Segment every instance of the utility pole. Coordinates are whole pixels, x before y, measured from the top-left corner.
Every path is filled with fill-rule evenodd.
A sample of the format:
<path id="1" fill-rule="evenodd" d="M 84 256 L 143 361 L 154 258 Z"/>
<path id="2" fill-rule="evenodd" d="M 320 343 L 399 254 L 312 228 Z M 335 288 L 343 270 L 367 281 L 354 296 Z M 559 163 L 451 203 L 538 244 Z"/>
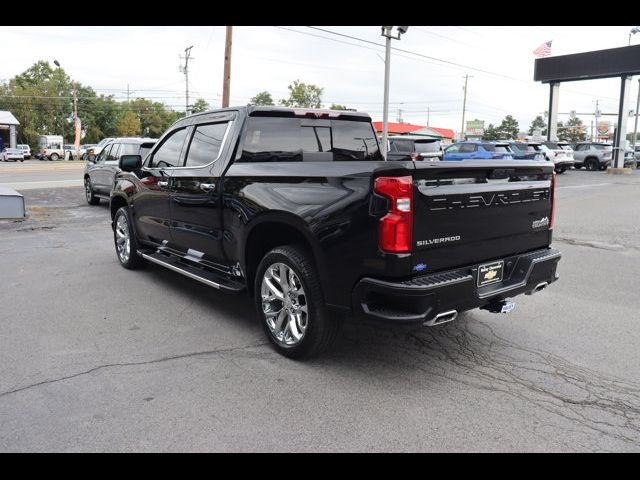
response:
<path id="1" fill-rule="evenodd" d="M 402 113 L 402 109 L 400 108 L 398 108 L 398 111 L 397 122 L 401 124 L 402 122 L 403 124 Z"/>
<path id="2" fill-rule="evenodd" d="M 184 66 L 180 66 L 180 71 L 185 74 L 186 88 L 186 96 L 185 111 L 186 115 L 189 115 L 189 92 L 188 69 L 188 61 L 192 58 L 190 53 L 193 46 L 190 46 L 185 49 L 185 56 L 184 58 L 185 62 Z M 184 57 L 180 57 L 181 59 Z"/>
<path id="3" fill-rule="evenodd" d="M 596 102 L 595 117 L 595 123 L 596 123 L 595 127 L 596 137 L 596 141 L 598 141 L 599 137 L 598 132 L 598 128 L 599 108 L 599 101 L 597 98 Z"/>
<path id="4" fill-rule="evenodd" d="M 80 134 L 81 134 L 78 115 L 77 108 L 77 90 L 78 89 L 74 88 L 73 93 L 73 98 L 74 120 L 74 129 L 75 135 L 74 139 L 75 151 L 76 155 L 75 156 L 75 160 L 79 160 L 80 154 L 79 156 Z"/>
<path id="5" fill-rule="evenodd" d="M 638 119 L 638 111 L 640 107 L 640 77 L 638 80 L 639 88 L 636 106 L 634 128 L 632 140 L 632 148 L 635 157 L 635 150 L 637 133 Z"/>
<path id="6" fill-rule="evenodd" d="M 230 86 L 231 64 L 232 40 L 232 26 L 226 26 L 226 32 L 225 49 L 224 66 L 223 89 L 222 107 L 225 108 L 229 106 L 230 96 Z"/>
<path id="7" fill-rule="evenodd" d="M 466 75 L 462 78 L 465 78 L 465 83 L 463 88 L 464 92 L 463 108 L 462 117 L 462 124 L 460 136 L 460 140 L 464 142 L 465 136 L 464 134 L 465 130 L 465 120 L 466 106 L 467 90 L 468 82 L 468 78 L 474 78 L 467 75 Z"/>

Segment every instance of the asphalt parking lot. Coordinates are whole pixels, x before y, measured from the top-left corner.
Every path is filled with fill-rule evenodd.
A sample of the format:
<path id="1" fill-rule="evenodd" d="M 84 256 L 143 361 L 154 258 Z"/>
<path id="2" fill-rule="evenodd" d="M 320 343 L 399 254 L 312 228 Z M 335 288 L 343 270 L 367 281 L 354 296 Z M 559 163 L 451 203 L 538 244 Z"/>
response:
<path id="1" fill-rule="evenodd" d="M 300 363 L 279 356 L 269 347 L 246 296 L 224 294 L 151 264 L 139 271 L 127 271 L 118 265 L 113 247 L 107 205 L 87 206 L 81 187 L 25 189 L 29 218 L 21 222 L 0 222 L 2 288 L 0 292 L 0 451 L 627 451 L 640 451 L 640 209 L 640 171 L 622 177 L 598 172 L 572 171 L 558 176 L 555 246 L 564 253 L 559 268 L 560 280 L 538 295 L 517 297 L 515 311 L 505 316 L 475 310 L 446 325 L 412 332 L 370 327 L 345 327 L 335 348 L 320 358 Z"/>

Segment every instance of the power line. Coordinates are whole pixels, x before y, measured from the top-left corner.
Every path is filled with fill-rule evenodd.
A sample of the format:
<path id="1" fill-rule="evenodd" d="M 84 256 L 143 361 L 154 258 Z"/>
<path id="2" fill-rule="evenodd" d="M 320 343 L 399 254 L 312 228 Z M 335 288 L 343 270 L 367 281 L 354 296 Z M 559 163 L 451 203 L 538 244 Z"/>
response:
<path id="1" fill-rule="evenodd" d="M 445 60 L 415 52 L 394 47 L 390 47 L 393 51 L 397 51 L 424 58 L 445 64 L 439 66 L 451 65 L 460 68 L 469 69 L 490 75 L 528 84 L 532 84 L 530 80 L 515 77 L 458 63 Z M 329 30 L 311 26 L 306 27 L 331 34 L 382 47 L 383 45 L 375 42 Z M 337 40 L 322 36 L 283 27 L 275 27 L 303 34 L 335 41 Z M 592 97 L 596 97 L 596 95 L 574 90 L 564 89 L 564 91 Z M 347 42 L 339 42 L 364 48 L 375 50 L 371 48 Z M 604 97 L 599 95 L 600 98 L 608 98 L 614 100 L 618 98 L 610 97 Z"/>
<path id="2" fill-rule="evenodd" d="M 445 60 L 415 52 L 395 47 L 391 47 L 392 50 L 402 52 L 450 65 L 465 69 L 469 69 L 491 75 L 529 83 L 529 81 L 490 71 Z M 306 27 L 335 35 L 348 38 L 370 44 L 383 47 L 383 45 L 375 42 L 344 34 L 316 27 L 308 26 Z"/>

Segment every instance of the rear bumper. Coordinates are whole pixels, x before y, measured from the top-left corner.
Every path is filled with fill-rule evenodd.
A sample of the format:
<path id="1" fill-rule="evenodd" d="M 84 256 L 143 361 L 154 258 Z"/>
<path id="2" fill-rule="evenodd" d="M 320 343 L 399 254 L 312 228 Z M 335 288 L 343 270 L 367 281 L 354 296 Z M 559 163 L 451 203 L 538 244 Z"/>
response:
<path id="1" fill-rule="evenodd" d="M 352 292 L 353 311 L 361 319 L 386 322 L 401 325 L 416 325 L 431 321 L 441 313 L 453 310 L 459 312 L 485 306 L 524 293 L 533 293 L 558 279 L 556 269 L 562 253 L 554 249 L 547 248 L 523 254 L 494 260 L 504 260 L 504 272 L 503 281 L 477 288 L 478 267 L 491 261 L 453 270 L 417 277 L 401 282 L 393 282 L 371 278 L 362 278 Z"/>
<path id="2" fill-rule="evenodd" d="M 554 160 L 554 164 L 556 167 L 560 166 L 569 167 L 573 166 L 576 162 L 572 159 L 562 159 L 560 160 Z"/>

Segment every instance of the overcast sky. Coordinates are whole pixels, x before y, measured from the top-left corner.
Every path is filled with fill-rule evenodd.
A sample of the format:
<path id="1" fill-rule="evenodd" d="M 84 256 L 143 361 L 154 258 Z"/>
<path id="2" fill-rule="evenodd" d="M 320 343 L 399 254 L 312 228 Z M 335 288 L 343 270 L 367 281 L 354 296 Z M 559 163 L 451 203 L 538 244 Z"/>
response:
<path id="1" fill-rule="evenodd" d="M 507 113 L 514 115 L 523 130 L 548 107 L 548 86 L 533 81 L 534 49 L 544 42 L 552 40 L 552 55 L 560 55 L 625 46 L 631 26 L 604 27 L 554 26 L 412 26 L 400 41 L 393 41 L 393 46 L 425 56 L 462 65 L 458 66 L 406 53 L 394 52 L 391 60 L 390 120 L 395 121 L 400 107 L 404 122 L 426 125 L 428 107 L 430 112 L 430 125 L 458 130 L 461 124 L 464 74 L 469 74 L 467 121 L 475 118 L 498 124 Z M 185 48 L 193 44 L 189 83 L 192 98 L 204 98 L 213 108 L 221 104 L 225 27 L 39 27 L 0 27 L 1 48 L 0 79 L 9 79 L 39 60 L 58 61 L 72 78 L 95 88 L 98 93 L 113 94 L 120 100 L 126 99 L 127 83 L 133 97 L 142 96 L 163 101 L 174 108 L 184 110 L 185 78 L 178 68 Z M 374 120 L 381 120 L 384 76 L 384 48 L 307 27 L 236 26 L 233 35 L 231 104 L 246 104 L 252 96 L 263 90 L 269 91 L 276 101 L 287 96 L 287 85 L 297 79 L 324 87 L 324 104 L 338 103 L 370 113 Z M 619 79 L 566 83 L 561 86 L 559 112 L 594 112 L 597 98 L 602 112 L 617 112 Z M 319 28 L 381 44 L 380 26 L 330 26 Z M 634 81 L 629 109 L 634 107 L 639 84 Z M 587 126 L 595 117 L 580 115 Z M 640 42 L 639 34 L 631 43 Z"/>

